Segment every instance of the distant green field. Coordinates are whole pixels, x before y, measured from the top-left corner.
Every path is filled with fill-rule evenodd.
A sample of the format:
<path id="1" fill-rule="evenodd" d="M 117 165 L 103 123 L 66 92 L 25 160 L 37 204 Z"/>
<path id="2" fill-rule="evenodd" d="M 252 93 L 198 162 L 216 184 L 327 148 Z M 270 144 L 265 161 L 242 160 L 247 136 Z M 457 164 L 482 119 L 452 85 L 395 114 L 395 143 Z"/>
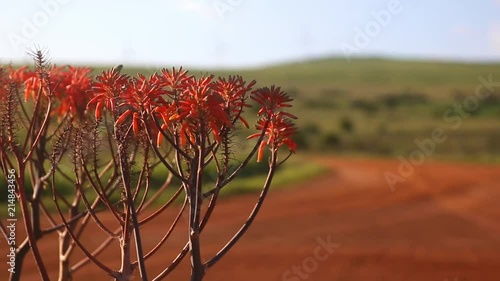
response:
<path id="1" fill-rule="evenodd" d="M 414 139 L 428 138 L 434 128 L 439 127 L 446 131 L 448 138 L 447 142 L 437 147 L 436 156 L 458 160 L 477 160 L 489 162 L 498 162 L 500 157 L 500 86 L 485 99 L 481 100 L 474 110 L 466 111 L 466 116 L 459 115 L 454 106 L 461 105 L 473 96 L 480 82 L 478 78 L 491 76 L 493 81 L 500 81 L 500 64 L 490 64 L 412 61 L 377 59 L 356 59 L 349 62 L 342 58 L 328 58 L 304 62 L 241 70 L 208 70 L 211 73 L 224 76 L 238 74 L 248 79 L 256 79 L 259 86 L 277 84 L 296 98 L 294 111 L 299 118 L 297 122 L 301 130 L 298 141 L 303 149 L 327 151 L 342 153 L 362 153 L 389 156 L 403 155 L 415 149 Z M 124 71 L 131 74 L 140 73 L 151 74 L 156 68 L 129 68 L 125 66 Z M 205 73 L 207 70 L 191 70 L 193 74 Z M 460 126 L 455 127 L 460 120 Z"/>
<path id="2" fill-rule="evenodd" d="M 210 73 L 223 76 L 240 74 L 248 80 L 258 80 L 257 86 L 279 85 L 295 99 L 295 106 L 292 110 L 300 119 L 296 121 L 300 129 L 300 133 L 297 139 L 303 151 L 311 150 L 349 154 L 366 154 L 392 157 L 407 153 L 415 149 L 414 140 L 428 137 L 433 129 L 437 127 L 443 128 L 449 137 L 447 142 L 438 147 L 435 156 L 459 160 L 475 160 L 500 162 L 500 87 L 486 99 L 480 100 L 477 108 L 467 113 L 466 117 L 458 115 L 453 106 L 461 105 L 472 96 L 480 83 L 478 78 L 491 76 L 493 81 L 500 81 L 500 63 L 464 63 L 424 61 L 393 60 L 376 58 L 356 59 L 349 62 L 343 58 L 323 58 L 309 61 L 290 63 L 251 69 L 189 69 L 192 74 Z M 122 71 L 129 74 L 141 73 L 149 75 L 163 67 L 173 67 L 168 65 L 157 67 L 132 67 L 125 65 Z M 96 73 L 109 67 L 95 67 Z M 460 126 L 455 128 L 456 118 L 460 118 Z"/>
<path id="3" fill-rule="evenodd" d="M 294 89 L 310 98 L 315 97 L 317 98 L 332 94 L 349 94 L 356 97 L 368 97 L 389 92 L 400 92 L 406 90 L 421 92 L 437 97 L 446 97 L 455 90 L 473 91 L 478 83 L 477 77 L 491 74 L 495 77 L 500 77 L 500 64 L 473 64 L 409 61 L 374 59 L 356 59 L 349 62 L 341 58 L 331 58 L 298 63 L 285 64 L 261 68 L 240 70 L 208 70 L 210 72 L 219 75 L 239 74 L 250 79 L 255 79 L 262 85 L 276 84 L 288 89 Z M 123 71 L 133 75 L 138 72 L 145 73 L 152 73 L 156 68 L 135 68 L 125 66 Z M 203 73 L 207 70 L 191 69 L 192 73 Z"/>

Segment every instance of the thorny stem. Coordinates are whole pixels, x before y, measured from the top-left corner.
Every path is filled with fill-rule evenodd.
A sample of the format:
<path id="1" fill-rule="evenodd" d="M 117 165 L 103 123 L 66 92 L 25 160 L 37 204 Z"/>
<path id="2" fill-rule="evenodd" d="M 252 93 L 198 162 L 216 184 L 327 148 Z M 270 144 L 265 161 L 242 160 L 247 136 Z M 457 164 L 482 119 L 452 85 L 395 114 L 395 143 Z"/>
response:
<path id="1" fill-rule="evenodd" d="M 130 175 L 125 145 L 121 139 L 118 148 L 118 154 L 121 173 L 126 204 L 124 202 L 125 210 L 125 221 L 121 243 L 122 251 L 122 266 L 121 273 L 126 278 L 131 275 L 133 270 L 130 258 L 130 226 L 132 226 L 135 239 L 136 252 L 139 265 L 139 272 L 142 280 L 146 281 L 148 280 L 147 275 L 146 268 L 143 257 L 143 252 L 138 220 L 136 211 L 132 197 L 130 182 Z M 121 133 L 118 129 L 117 134 Z M 119 139 L 119 136 L 114 138 Z"/>
<path id="2" fill-rule="evenodd" d="M 203 194 L 203 197 L 206 198 L 209 196 L 213 195 L 216 191 L 221 189 L 234 179 L 246 166 L 257 151 L 263 140 L 268 126 L 269 126 L 269 120 L 267 120 L 265 125 L 259 138 L 249 154 L 241 164 L 237 167 L 234 170 L 231 174 L 222 181 L 214 188 Z"/>
<path id="3" fill-rule="evenodd" d="M 37 245 L 37 241 L 42 235 L 40 228 L 39 202 L 41 193 L 41 179 L 39 174 L 43 172 L 43 167 L 39 162 L 44 160 L 38 156 L 37 162 L 38 166 L 36 176 L 31 176 L 32 179 L 36 178 L 36 183 L 33 187 L 33 195 L 31 205 L 31 213 L 29 210 L 27 205 L 29 200 L 26 196 L 24 177 L 26 169 L 26 162 L 31 159 L 32 153 L 36 151 L 39 152 L 45 150 L 45 142 L 42 137 L 45 135 L 52 106 L 52 100 L 49 98 L 47 107 L 43 121 L 38 129 L 39 130 L 35 137 L 27 154 L 23 157 L 16 153 L 18 165 L 19 175 L 16 176 L 18 184 L 18 195 L 23 218 L 29 244 L 30 247 L 40 274 L 43 280 L 49 280 L 48 272 L 41 257 L 41 254 Z M 33 118 L 30 123 L 31 129 L 30 133 L 34 131 L 35 126 L 34 124 L 38 119 Z M 37 104 L 41 104 L 42 94 L 41 96 L 42 85 L 39 90 L 39 95 L 37 99 Z M 10 278 L 18 278 L 21 276 L 16 274 Z M 22 263 L 23 254 L 17 262 Z M 25 145 L 27 145 L 29 137 L 28 136 Z"/>

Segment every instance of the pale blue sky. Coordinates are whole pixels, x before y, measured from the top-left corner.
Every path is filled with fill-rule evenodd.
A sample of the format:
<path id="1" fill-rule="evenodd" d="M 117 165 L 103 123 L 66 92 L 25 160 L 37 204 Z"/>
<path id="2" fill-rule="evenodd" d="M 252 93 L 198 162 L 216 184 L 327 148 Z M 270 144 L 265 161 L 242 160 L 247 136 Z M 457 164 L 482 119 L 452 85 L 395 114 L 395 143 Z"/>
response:
<path id="1" fill-rule="evenodd" d="M 27 61 L 26 48 L 39 45 L 47 48 L 53 61 L 60 63 L 114 63 L 153 65 L 182 65 L 204 67 L 228 67 L 257 66 L 292 60 L 298 60 L 326 55 L 343 55 L 342 46 L 356 46 L 356 55 L 431 59 L 500 61 L 500 0 L 419 0 L 324 0 L 310 1 L 288 0 L 125 0 L 121 1 L 33 0 L 10 1 L 0 0 L 0 63 Z M 392 16 L 385 26 L 374 26 L 375 17 L 372 12 L 386 11 Z M 375 28 L 363 45 L 356 44 L 357 31 Z M 398 13 L 392 13 L 388 8 L 390 1 L 399 2 Z M 51 3 L 49 10 L 42 3 Z"/>

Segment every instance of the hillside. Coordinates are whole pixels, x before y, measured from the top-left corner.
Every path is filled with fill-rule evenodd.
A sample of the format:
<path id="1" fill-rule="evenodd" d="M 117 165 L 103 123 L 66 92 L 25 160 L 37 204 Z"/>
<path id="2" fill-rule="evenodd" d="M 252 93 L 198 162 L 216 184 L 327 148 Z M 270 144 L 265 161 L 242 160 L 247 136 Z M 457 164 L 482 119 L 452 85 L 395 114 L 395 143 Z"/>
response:
<path id="1" fill-rule="evenodd" d="M 500 81 L 500 64 L 392 60 L 375 58 L 356 59 L 349 62 L 342 58 L 326 58 L 308 61 L 282 64 L 260 68 L 225 70 L 208 70 L 217 75 L 243 75 L 247 80 L 256 79 L 259 86 L 277 84 L 296 99 L 294 111 L 299 118 L 297 122 L 301 130 L 298 139 L 301 148 L 325 151 L 362 154 L 393 157 L 408 153 L 415 149 L 414 139 L 428 137 L 435 128 L 443 128 L 449 136 L 448 142 L 436 151 L 435 156 L 460 160 L 491 161 L 500 161 L 500 90 L 498 86 L 493 93 L 483 92 L 486 97 L 468 106 L 472 109 L 460 114 L 459 109 L 475 95 L 475 90 L 480 84 L 479 77 Z M 123 71 L 130 74 L 142 73 L 151 74 L 160 69 L 151 67 L 129 67 L 125 65 Z M 199 75 L 208 71 L 197 69 L 190 69 L 191 73 Z M 101 71 L 104 67 L 95 67 L 96 72 Z"/>

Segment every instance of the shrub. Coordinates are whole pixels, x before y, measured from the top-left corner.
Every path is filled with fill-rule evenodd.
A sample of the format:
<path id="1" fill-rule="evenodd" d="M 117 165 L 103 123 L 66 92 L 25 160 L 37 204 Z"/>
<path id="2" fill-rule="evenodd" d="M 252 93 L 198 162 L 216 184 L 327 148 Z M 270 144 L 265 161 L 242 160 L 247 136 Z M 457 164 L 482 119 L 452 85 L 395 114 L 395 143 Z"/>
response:
<path id="1" fill-rule="evenodd" d="M 391 93 L 383 95 L 379 98 L 379 102 L 388 108 L 395 108 L 401 106 L 413 106 L 421 104 L 427 104 L 428 100 L 426 96 L 422 94 L 418 93 L 410 92 L 406 92 L 402 93 Z"/>
<path id="2" fill-rule="evenodd" d="M 59 280 L 71 280 L 72 274 L 90 262 L 116 280 L 131 280 L 138 274 L 142 280 L 149 280 L 145 260 L 160 252 L 165 242 L 176 227 L 184 209 L 189 211 L 187 243 L 179 253 L 154 279 L 162 279 L 172 271 L 187 254 L 191 259 L 191 280 L 197 281 L 233 247 L 252 224 L 264 201 L 276 171 L 295 151 L 296 145 L 292 138 L 297 131 L 293 121 L 297 117 L 284 110 L 291 107 L 292 99 L 277 86 L 254 89 L 255 81 L 247 82 L 240 76 L 220 77 L 216 79 L 213 75 L 193 76 L 183 69 L 164 69 L 147 77 L 140 74 L 133 77 L 121 73 L 121 66 L 107 70 L 94 77 L 90 68 L 64 67 L 49 66 L 42 51 L 33 53 L 36 69 L 4 67 L 0 68 L 0 167 L 8 183 L 9 194 L 18 198 L 27 236 L 22 244 L 15 245 L 17 270 L 11 271 L 10 280 L 20 280 L 22 264 L 28 252 L 32 253 L 42 280 L 49 280 L 46 265 L 46 255 L 42 255 L 38 246 L 38 240 L 53 237 L 46 234 L 55 232 L 59 233 Z M 202 232 L 215 209 L 220 191 L 252 165 L 251 161 L 255 156 L 258 162 L 263 161 L 265 150 L 268 160 L 264 168 L 268 174 L 263 184 L 260 196 L 248 218 L 230 240 L 215 256 L 202 260 L 200 241 Z M 183 198 L 181 210 L 173 222 L 162 222 L 167 230 L 154 248 L 147 253 L 142 246 L 141 229 L 169 207 L 178 198 Z M 246 139 L 254 146 L 243 161 L 236 162 L 233 156 L 236 148 L 235 136 L 243 126 L 249 127 L 245 117 L 246 110 L 252 106 L 251 101 L 258 106 L 255 132 Z M 81 234 L 90 223 L 94 223 L 109 237 L 95 250 L 81 240 Z M 101 250 L 109 248 L 112 241 L 119 241 L 117 252 L 121 265 L 116 270 L 103 263 L 98 255 Z M 168 202 L 141 217 L 167 188 L 175 190 Z M 162 186 L 153 193 L 151 175 L 160 168 L 168 171 L 163 180 Z M 46 213 L 41 194 L 51 194 L 57 212 L 56 216 Z M 118 223 L 117 229 L 100 220 L 96 213 L 107 210 Z M 70 255 L 77 247 L 85 255 L 84 259 L 73 264 Z M 215 175 L 210 190 L 202 190 L 207 173 Z M 47 229 L 42 228 L 40 221 L 44 215 L 55 225 Z M 280 147 L 288 147 L 289 154 L 281 159 Z M 65 178 L 69 184 L 62 186 L 56 181 L 56 177 Z M 63 159 L 67 159 L 71 169 L 62 169 Z"/>
<path id="3" fill-rule="evenodd" d="M 353 132 L 354 130 L 354 124 L 352 120 L 348 117 L 342 117 L 340 121 L 340 126 L 341 130 L 345 133 L 349 133 L 349 134 Z"/>
<path id="4" fill-rule="evenodd" d="M 376 103 L 375 102 L 362 99 L 355 99 L 350 103 L 351 108 L 360 110 L 368 114 L 372 114 L 377 112 L 379 109 Z"/>
<path id="5" fill-rule="evenodd" d="M 329 133 L 324 134 L 322 138 L 322 145 L 326 148 L 336 148 L 341 144 L 341 140 L 340 136 L 336 133 L 332 132 L 327 132 Z"/>

